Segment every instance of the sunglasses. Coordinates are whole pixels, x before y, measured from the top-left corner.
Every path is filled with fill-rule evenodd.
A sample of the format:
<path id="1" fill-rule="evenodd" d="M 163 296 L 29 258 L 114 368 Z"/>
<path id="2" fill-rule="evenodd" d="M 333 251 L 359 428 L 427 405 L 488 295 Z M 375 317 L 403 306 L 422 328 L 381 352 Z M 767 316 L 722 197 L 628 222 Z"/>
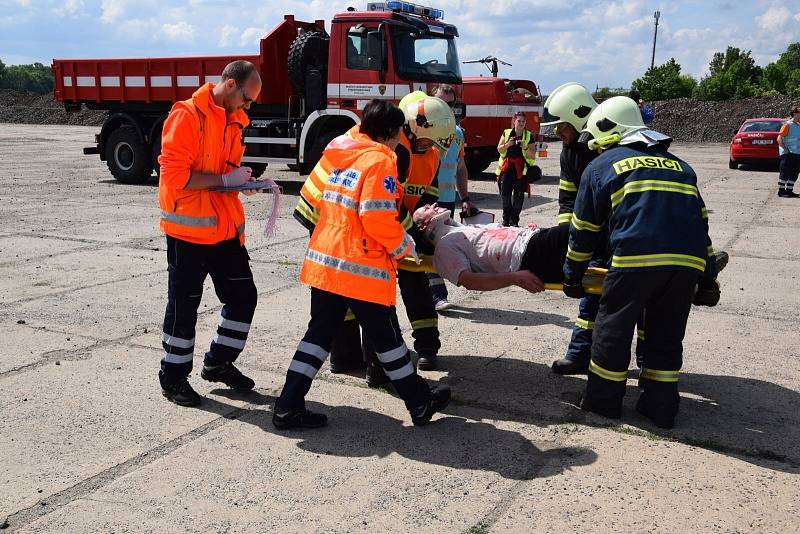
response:
<path id="1" fill-rule="evenodd" d="M 242 86 L 237 85 L 237 90 L 238 88 L 245 106 L 253 103 L 255 99 L 251 99 L 246 96 L 244 90 Z"/>

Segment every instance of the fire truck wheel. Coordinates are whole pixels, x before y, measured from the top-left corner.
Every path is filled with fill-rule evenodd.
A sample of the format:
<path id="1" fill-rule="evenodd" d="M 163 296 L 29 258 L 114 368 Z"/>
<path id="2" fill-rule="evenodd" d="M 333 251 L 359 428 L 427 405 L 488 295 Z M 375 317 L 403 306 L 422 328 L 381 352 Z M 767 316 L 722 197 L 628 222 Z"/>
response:
<path id="1" fill-rule="evenodd" d="M 135 131 L 131 128 L 122 127 L 111 132 L 105 144 L 106 163 L 111 173 L 118 181 L 128 184 L 138 184 L 145 183 L 150 177 L 153 171 L 151 148 L 141 141 Z"/>
<path id="2" fill-rule="evenodd" d="M 289 49 L 287 64 L 289 77 L 297 94 L 305 97 L 305 90 L 306 74 L 309 69 L 315 68 L 324 74 L 327 64 L 329 38 L 325 33 L 318 31 L 308 31 L 299 35 L 292 43 Z"/>
<path id="3" fill-rule="evenodd" d="M 243 164 L 250 167 L 252 171 L 251 175 L 255 178 L 261 177 L 267 168 L 267 164 L 263 163 L 247 163 Z"/>
<path id="4" fill-rule="evenodd" d="M 478 154 L 472 154 L 467 156 L 465 163 L 467 167 L 468 172 L 470 175 L 483 173 L 491 164 L 494 160 L 493 158 L 489 158 Z"/>
<path id="5" fill-rule="evenodd" d="M 333 139 L 344 133 L 333 130 L 322 133 L 316 140 L 307 154 L 304 162 L 300 167 L 300 171 L 302 175 L 306 175 L 310 173 L 319 161 L 325 148 Z"/>
<path id="6" fill-rule="evenodd" d="M 158 159 L 161 153 L 161 134 L 159 133 L 152 139 L 151 156 L 152 166 L 155 171 L 156 175 L 160 176 L 160 165 Z"/>

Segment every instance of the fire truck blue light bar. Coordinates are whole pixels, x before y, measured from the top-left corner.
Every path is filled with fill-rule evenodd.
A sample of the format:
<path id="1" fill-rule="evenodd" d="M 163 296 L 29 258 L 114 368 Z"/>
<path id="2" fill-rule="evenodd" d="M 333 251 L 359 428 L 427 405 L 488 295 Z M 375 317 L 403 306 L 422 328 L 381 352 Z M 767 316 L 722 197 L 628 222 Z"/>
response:
<path id="1" fill-rule="evenodd" d="M 443 19 L 444 15 L 443 10 L 422 6 L 407 2 L 397 1 L 389 1 L 386 5 L 389 10 L 417 15 L 432 19 Z"/>

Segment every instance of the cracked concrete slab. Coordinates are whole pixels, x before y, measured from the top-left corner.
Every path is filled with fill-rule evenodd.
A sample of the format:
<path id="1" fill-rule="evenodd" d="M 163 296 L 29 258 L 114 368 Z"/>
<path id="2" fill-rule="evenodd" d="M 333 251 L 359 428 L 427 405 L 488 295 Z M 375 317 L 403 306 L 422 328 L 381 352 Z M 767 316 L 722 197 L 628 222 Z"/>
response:
<path id="1" fill-rule="evenodd" d="M 426 378 L 453 386 L 453 403 L 426 428 L 412 428 L 398 398 L 366 388 L 362 376 L 332 374 L 324 364 L 308 398 L 311 407 L 329 413 L 331 426 L 316 431 L 277 433 L 269 422 L 271 406 L 308 319 L 308 289 L 296 282 L 308 235 L 291 217 L 300 183 L 294 174 L 269 168 L 284 187 L 277 238 L 262 235 L 270 195 L 247 197 L 248 245 L 260 298 L 241 368 L 257 381 L 257 392 L 244 398 L 197 378 L 203 352 L 216 327 L 220 305 L 208 281 L 198 320 L 194 385 L 207 400 L 200 410 L 178 408 L 161 398 L 157 377 L 166 283 L 165 244 L 157 229 L 156 182 L 134 187 L 114 182 L 98 158 L 79 156 L 95 128 L 7 125 L 0 133 L 0 150 L 11 157 L 0 159 L 2 290 L 16 301 L 0 309 L 10 342 L 0 349 L 0 525 L 5 515 L 10 532 L 136 531 L 327 532 L 406 532 L 413 530 L 458 532 L 679 531 L 793 532 L 800 528 L 798 500 L 800 405 L 800 336 L 796 330 L 799 202 L 774 196 L 775 173 L 726 169 L 724 145 L 676 145 L 674 149 L 697 169 L 716 248 L 728 246 L 732 261 L 720 278 L 724 294 L 718 308 L 693 308 L 684 343 L 681 410 L 675 430 L 659 430 L 633 410 L 638 394 L 635 365 L 632 361 L 622 422 L 587 414 L 576 408 L 586 377 L 555 377 L 548 368 L 566 349 L 578 304 L 554 291 L 532 296 L 517 288 L 481 294 L 450 286 L 455 309 L 440 317 L 442 344 L 439 370 L 422 373 Z M 546 226 L 556 224 L 559 145 L 554 145 L 551 158 L 539 160 L 545 175 L 525 201 L 524 220 Z M 492 174 L 471 177 L 471 196 L 481 208 L 499 215 L 500 204 Z M 397 304 L 403 336 L 412 345 L 404 308 Z"/>

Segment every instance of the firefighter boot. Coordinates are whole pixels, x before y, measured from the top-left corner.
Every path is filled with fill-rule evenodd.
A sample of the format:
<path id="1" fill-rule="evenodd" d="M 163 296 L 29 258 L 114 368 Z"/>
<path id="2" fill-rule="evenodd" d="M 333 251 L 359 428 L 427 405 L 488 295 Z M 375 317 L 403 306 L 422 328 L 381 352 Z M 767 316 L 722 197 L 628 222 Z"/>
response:
<path id="1" fill-rule="evenodd" d="M 357 371 L 365 369 L 364 357 L 362 353 L 361 339 L 360 335 L 358 322 L 353 318 L 352 320 L 345 320 L 331 346 L 330 357 L 330 372 L 336 374 L 345 373 L 353 371 Z"/>
<path id="2" fill-rule="evenodd" d="M 384 371 L 378 359 L 375 351 L 368 339 L 364 336 L 362 347 L 365 363 L 366 361 L 366 382 L 368 387 L 373 388 L 377 388 L 388 384 L 390 380 Z"/>
<path id="3" fill-rule="evenodd" d="M 636 407 L 637 412 L 650 419 L 657 427 L 665 429 L 670 429 L 674 427 L 674 420 L 679 408 L 680 398 L 677 387 L 677 382 L 661 382 L 640 378 L 639 385 L 643 390 L 637 402 Z"/>
<path id="4" fill-rule="evenodd" d="M 621 418 L 622 406 L 622 400 L 625 393 L 626 381 L 613 381 L 602 378 L 590 371 L 587 378 L 587 382 L 586 391 L 580 403 L 580 408 L 612 419 L 617 419 Z"/>
<path id="5" fill-rule="evenodd" d="M 569 359 L 565 357 L 553 362 L 551 368 L 553 373 L 561 375 L 573 375 L 586 374 L 588 369 L 588 361 L 585 362 Z"/>

